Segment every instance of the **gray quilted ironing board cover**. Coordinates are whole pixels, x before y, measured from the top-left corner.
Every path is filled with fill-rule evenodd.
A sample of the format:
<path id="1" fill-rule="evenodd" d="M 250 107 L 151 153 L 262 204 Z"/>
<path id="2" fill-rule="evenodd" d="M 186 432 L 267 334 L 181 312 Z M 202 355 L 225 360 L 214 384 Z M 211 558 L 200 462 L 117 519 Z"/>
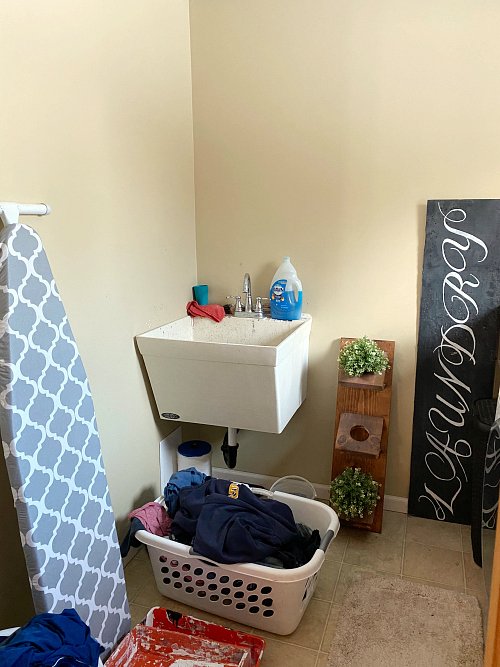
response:
<path id="1" fill-rule="evenodd" d="M 34 230 L 24 225 L 7 225 L 0 233 L 0 427 L 4 452 L 18 519 L 36 613 L 50 612 L 59 613 L 65 608 L 74 608 L 90 628 L 92 636 L 105 648 L 104 657 L 130 628 L 130 615 L 114 519 L 101 452 L 92 399 L 85 371 L 40 238 Z"/>

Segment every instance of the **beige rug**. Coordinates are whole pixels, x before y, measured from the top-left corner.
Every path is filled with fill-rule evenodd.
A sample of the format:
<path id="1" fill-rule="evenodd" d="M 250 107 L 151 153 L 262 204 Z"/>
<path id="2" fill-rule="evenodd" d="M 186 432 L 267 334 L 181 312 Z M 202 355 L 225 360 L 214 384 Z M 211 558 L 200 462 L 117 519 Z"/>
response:
<path id="1" fill-rule="evenodd" d="M 481 612 L 476 598 L 458 592 L 440 589 L 403 580 L 364 573 L 354 581 L 347 594 L 340 613 L 340 618 L 328 660 L 327 667 L 483 667 L 483 636 Z"/>

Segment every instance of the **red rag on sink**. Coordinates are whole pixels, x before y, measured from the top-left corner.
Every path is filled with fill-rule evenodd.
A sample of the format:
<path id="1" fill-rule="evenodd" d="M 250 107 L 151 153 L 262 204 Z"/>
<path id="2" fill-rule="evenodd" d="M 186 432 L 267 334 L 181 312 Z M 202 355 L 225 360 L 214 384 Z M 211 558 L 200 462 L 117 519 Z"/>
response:
<path id="1" fill-rule="evenodd" d="M 219 305 L 199 305 L 196 301 L 192 301 L 187 304 L 187 313 L 193 317 L 207 317 L 211 319 L 216 322 L 220 322 L 224 318 L 225 314 L 224 308 Z"/>

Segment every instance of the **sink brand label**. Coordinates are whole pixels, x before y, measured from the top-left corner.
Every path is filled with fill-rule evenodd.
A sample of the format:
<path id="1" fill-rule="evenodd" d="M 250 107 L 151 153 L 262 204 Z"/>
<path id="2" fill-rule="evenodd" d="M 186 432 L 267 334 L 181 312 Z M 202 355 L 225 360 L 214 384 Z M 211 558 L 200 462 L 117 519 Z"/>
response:
<path id="1" fill-rule="evenodd" d="M 179 419 L 180 417 L 180 415 L 173 413 L 165 412 L 167 413 L 161 413 L 161 416 L 166 419 L 170 419 L 172 420 Z"/>

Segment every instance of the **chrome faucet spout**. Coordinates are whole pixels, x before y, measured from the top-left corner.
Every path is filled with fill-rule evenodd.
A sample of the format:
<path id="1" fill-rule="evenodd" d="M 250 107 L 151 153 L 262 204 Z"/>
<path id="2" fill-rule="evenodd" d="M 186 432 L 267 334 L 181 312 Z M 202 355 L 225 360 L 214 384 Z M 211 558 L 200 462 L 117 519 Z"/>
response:
<path id="1" fill-rule="evenodd" d="M 266 299 L 266 297 L 257 297 L 255 308 L 253 306 L 251 288 L 251 281 L 249 273 L 246 273 L 244 277 L 243 286 L 243 292 L 245 295 L 245 300 L 243 304 L 241 301 L 241 296 L 229 296 L 226 298 L 232 298 L 236 299 L 233 310 L 233 314 L 235 317 L 248 318 L 262 319 L 269 315 L 265 315 L 262 305 L 262 300 Z"/>
<path id="2" fill-rule="evenodd" d="M 245 302 L 245 312 L 250 313 L 252 312 L 252 304 L 251 285 L 251 281 L 249 273 L 245 273 L 243 284 L 243 291 L 246 295 Z"/>

